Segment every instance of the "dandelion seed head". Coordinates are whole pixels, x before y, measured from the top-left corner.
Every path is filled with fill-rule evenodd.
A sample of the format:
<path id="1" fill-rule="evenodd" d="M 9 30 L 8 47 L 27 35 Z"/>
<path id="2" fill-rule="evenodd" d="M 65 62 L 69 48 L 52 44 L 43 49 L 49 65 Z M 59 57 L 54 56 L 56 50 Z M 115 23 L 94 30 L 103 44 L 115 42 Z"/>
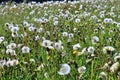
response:
<path id="1" fill-rule="evenodd" d="M 66 75 L 70 73 L 70 66 L 69 65 L 65 63 L 66 64 L 61 64 L 61 67 L 59 72 L 57 73 L 60 75 Z"/>
<path id="2" fill-rule="evenodd" d="M 26 46 L 23 46 L 21 50 L 22 50 L 22 53 L 29 53 L 30 52 L 30 48 Z"/>

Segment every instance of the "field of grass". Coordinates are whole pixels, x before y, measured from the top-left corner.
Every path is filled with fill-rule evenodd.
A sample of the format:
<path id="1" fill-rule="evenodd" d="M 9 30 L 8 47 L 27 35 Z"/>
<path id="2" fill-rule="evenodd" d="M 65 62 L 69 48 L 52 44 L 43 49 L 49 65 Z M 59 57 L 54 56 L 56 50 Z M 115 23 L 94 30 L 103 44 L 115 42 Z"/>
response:
<path id="1" fill-rule="evenodd" d="M 98 2 L 100 1 L 92 2 L 82 2 L 78 1 L 70 2 L 71 1 L 65 2 L 66 1 L 60 2 L 51 2 L 37 3 L 33 2 L 27 3 L 22 3 L 18 4 L 12 3 L 0 4 L 0 80 L 120 80 L 120 5 L 119 7 L 120 0 L 111 2 L 109 1 Z"/>

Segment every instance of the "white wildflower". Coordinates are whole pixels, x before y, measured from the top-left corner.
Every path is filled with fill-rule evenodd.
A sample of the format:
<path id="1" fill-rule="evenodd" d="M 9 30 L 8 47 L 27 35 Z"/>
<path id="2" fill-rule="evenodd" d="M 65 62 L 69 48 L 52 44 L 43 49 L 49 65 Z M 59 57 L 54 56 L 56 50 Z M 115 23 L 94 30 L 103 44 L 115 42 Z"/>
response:
<path id="1" fill-rule="evenodd" d="M 115 73 L 119 71 L 118 70 L 120 66 L 119 62 L 117 62 L 113 64 L 110 68 L 111 72 Z"/>
<path id="2" fill-rule="evenodd" d="M 107 74 L 105 72 L 101 72 L 99 75 L 99 78 L 102 79 L 106 79 L 107 78 Z"/>
<path id="3" fill-rule="evenodd" d="M 93 36 L 91 40 L 92 44 L 95 44 L 99 42 L 99 38 L 97 36 Z"/>
<path id="4" fill-rule="evenodd" d="M 87 47 L 89 48 L 87 49 L 89 53 L 94 53 L 95 49 L 94 47 L 90 46 L 91 47 Z"/>
<path id="5" fill-rule="evenodd" d="M 23 46 L 21 50 L 22 50 L 22 53 L 29 53 L 30 52 L 30 48 L 26 46 Z"/>
<path id="6" fill-rule="evenodd" d="M 60 75 L 66 75 L 70 73 L 70 66 L 69 65 L 65 63 L 66 64 L 61 64 L 61 67 L 59 72 L 57 73 Z"/>
<path id="7" fill-rule="evenodd" d="M 57 50 L 61 50 L 62 48 L 62 44 L 60 42 L 56 42 L 54 45 L 55 49 Z"/>
<path id="8" fill-rule="evenodd" d="M 114 57 L 114 61 L 117 62 L 119 59 L 120 61 L 120 55 Z"/>
<path id="9" fill-rule="evenodd" d="M 67 37 L 68 35 L 68 33 L 66 32 L 64 32 L 62 33 L 63 37 Z"/>
<path id="10" fill-rule="evenodd" d="M 73 38 L 75 36 L 73 35 L 75 34 L 72 33 L 68 34 L 69 39 L 70 38 Z"/>
<path id="11" fill-rule="evenodd" d="M 115 48 L 111 46 L 107 46 L 103 48 L 103 53 L 106 53 L 115 51 Z"/>
<path id="12" fill-rule="evenodd" d="M 41 46 L 46 47 L 47 47 L 51 46 L 52 42 L 49 40 L 43 40 L 41 44 Z"/>
<path id="13" fill-rule="evenodd" d="M 58 21 L 54 21 L 53 25 L 54 23 L 54 26 L 56 26 L 58 25 Z"/>
<path id="14" fill-rule="evenodd" d="M 15 49 L 17 47 L 16 43 L 10 43 L 7 47 L 7 49 Z"/>
<path id="15" fill-rule="evenodd" d="M 74 22 L 79 23 L 80 21 L 80 19 L 78 18 L 74 20 L 76 21 Z"/>
<path id="16" fill-rule="evenodd" d="M 104 23 L 112 23 L 113 22 L 112 18 L 105 18 L 104 21 Z"/>
<path id="17" fill-rule="evenodd" d="M 0 38 L 0 42 L 1 44 L 4 40 L 5 39 L 4 36 L 1 36 Z"/>
<path id="18" fill-rule="evenodd" d="M 78 72 L 81 74 L 84 74 L 86 70 L 86 67 L 84 66 L 82 66 L 78 68 Z"/>
<path id="19" fill-rule="evenodd" d="M 78 43 L 74 45 L 73 46 L 73 50 L 77 50 L 82 46 Z"/>

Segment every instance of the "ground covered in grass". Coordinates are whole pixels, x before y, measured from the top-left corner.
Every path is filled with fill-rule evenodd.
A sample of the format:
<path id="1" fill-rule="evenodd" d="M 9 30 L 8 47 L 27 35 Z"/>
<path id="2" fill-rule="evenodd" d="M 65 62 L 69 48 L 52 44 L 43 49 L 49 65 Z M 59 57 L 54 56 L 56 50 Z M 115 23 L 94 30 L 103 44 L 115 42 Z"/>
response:
<path id="1" fill-rule="evenodd" d="M 59 2 L 51 2 L 37 3 L 33 2 L 16 4 L 17 3 L 12 3 L 0 4 L 0 79 L 3 80 L 63 80 L 120 80 L 120 14 L 119 1 L 110 0 L 112 1 L 79 1 L 67 2 L 63 1 Z"/>

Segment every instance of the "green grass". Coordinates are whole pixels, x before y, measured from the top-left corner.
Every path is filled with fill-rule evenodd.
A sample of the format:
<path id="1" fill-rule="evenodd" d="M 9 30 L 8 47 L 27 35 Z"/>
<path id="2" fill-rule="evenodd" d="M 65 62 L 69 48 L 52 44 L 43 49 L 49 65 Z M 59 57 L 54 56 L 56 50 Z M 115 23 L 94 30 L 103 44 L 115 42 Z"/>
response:
<path id="1" fill-rule="evenodd" d="M 44 7 L 35 6 L 35 5 L 31 8 L 24 4 L 25 5 L 19 4 L 16 5 L 19 7 L 10 9 L 14 4 L 9 4 L 0 7 L 0 36 L 4 36 L 6 41 L 7 41 L 9 45 L 12 41 L 13 42 L 17 44 L 22 44 L 29 47 L 30 49 L 30 53 L 24 54 L 21 51 L 21 47 L 19 48 L 15 48 L 16 54 L 16 56 L 12 56 L 8 54 L 6 54 L 6 46 L 4 46 L 2 42 L 0 45 L 0 59 L 2 60 L 4 59 L 8 61 L 10 59 L 17 59 L 19 62 L 19 64 L 14 66 L 6 67 L 8 66 L 1 66 L 0 69 L 0 79 L 3 80 L 63 80 L 100 80 L 99 77 L 100 72 L 104 71 L 107 75 L 109 70 L 105 69 L 98 69 L 103 67 L 105 63 L 109 63 L 111 60 L 110 68 L 113 63 L 115 63 L 114 58 L 114 56 L 110 54 L 104 54 L 102 50 L 105 46 L 111 46 L 115 48 L 115 52 L 112 54 L 119 53 L 120 53 L 120 32 L 115 24 L 107 24 L 103 23 L 104 19 L 99 17 L 99 12 L 105 10 L 105 17 L 107 18 L 111 18 L 116 22 L 120 22 L 120 18 L 116 17 L 113 18 L 109 15 L 107 14 L 109 13 L 112 6 L 115 6 L 114 12 L 116 16 L 120 15 L 119 7 L 115 7 L 117 6 L 119 2 L 115 2 L 111 3 L 112 2 L 103 3 L 105 2 L 90 3 L 86 3 L 82 2 L 84 3 L 77 3 L 73 5 L 72 7 L 70 3 L 61 4 L 57 5 L 57 4 L 50 6 L 49 4 L 45 4 Z M 40 45 L 42 41 L 42 37 L 44 37 L 49 40 L 50 40 L 54 43 L 60 40 L 62 41 L 64 49 L 59 51 L 55 50 L 49 50 L 45 48 Z M 93 46 L 95 49 L 95 57 L 91 57 L 89 53 L 88 54 L 84 54 L 80 56 L 77 54 L 73 54 L 72 44 L 73 45 L 78 43 L 79 43 L 81 44 L 81 48 L 76 51 L 81 52 L 83 48 Z M 27 33 L 27 37 L 22 38 L 17 37 L 12 39 L 11 32 L 5 24 L 7 23 L 11 23 L 16 24 L 18 25 L 20 29 L 18 32 L 19 35 L 24 33 L 25 32 Z M 53 25 L 53 18 L 51 17 L 48 22 L 44 24 L 45 23 L 35 22 L 33 18 L 37 18 L 44 17 L 48 19 L 52 15 L 58 17 L 59 24 L 56 26 Z M 60 64 L 62 64 L 66 63 L 70 65 L 71 69 L 70 73 L 67 75 L 62 76 L 57 73 L 60 69 Z M 34 27 L 38 28 L 42 27 L 44 29 L 43 30 L 40 34 L 36 31 L 31 32 L 27 29 L 29 28 L 24 28 L 23 21 L 27 21 L 32 24 L 33 24 Z M 60 13 L 59 9 L 64 11 L 60 11 L 64 14 L 68 9 L 71 14 L 68 16 L 72 15 L 76 17 L 72 17 L 66 18 L 57 16 L 60 14 Z M 68 37 L 63 37 L 62 34 L 64 31 L 75 34 L 73 38 L 71 38 L 71 42 L 68 43 Z M 86 66 L 86 70 L 82 77 L 82 79 L 79 79 L 79 74 L 77 69 L 82 66 Z M 97 44 L 93 45 L 90 39 L 94 36 L 98 36 L 100 40 Z M 116 78 L 117 73 L 115 74 L 111 72 L 108 76 L 109 76 L 110 80 L 118 80 L 120 79 Z M 102 10 L 95 9 L 97 8 L 92 5 L 97 5 L 107 6 L 106 9 L 100 9 Z M 91 15 L 87 17 L 81 16 L 80 16 L 86 9 L 90 14 Z M 100 22 L 96 22 L 96 20 L 93 20 L 89 18 L 94 15 L 95 15 L 102 21 Z M 104 30 L 100 29 L 99 28 L 98 33 L 93 32 L 98 28 L 99 23 L 100 23 L 104 26 Z M 40 39 L 37 41 L 33 40 L 36 35 L 40 35 Z M 79 18 L 81 20 L 79 23 L 75 23 L 75 18 Z M 37 70 L 38 67 L 42 65 L 43 64 L 45 65 L 40 69 L 42 70 Z M 79 5 L 83 5 L 83 9 L 79 10 Z M 29 13 L 34 9 L 35 13 L 31 15 Z M 66 53 L 65 56 L 61 56 L 62 51 Z M 50 35 L 46 35 L 46 31 L 50 31 Z M 108 38 L 112 38 L 112 42 L 108 42 Z M 35 64 L 34 62 L 30 62 L 30 59 L 35 59 Z M 88 63 L 85 61 L 89 59 L 93 60 Z M 73 31 L 74 28 L 77 28 L 76 32 Z M 29 16 L 29 20 L 25 18 Z M 108 31 L 112 30 L 113 32 L 111 33 Z M 106 32 L 104 33 L 106 34 L 102 34 L 102 31 Z M 43 9 L 48 6 L 48 9 Z M 48 15 L 44 16 L 46 12 L 47 14 Z M 5 6 L 9 6 L 6 9 Z M 76 14 L 75 11 L 79 11 Z M 45 75 L 47 72 L 47 78 Z M 15 15 L 17 13 L 20 15 Z M 4 15 L 2 14 L 7 13 Z M 119 59 L 118 62 L 120 62 Z M 49 59 L 47 58 L 50 57 Z M 24 63 L 27 62 L 26 64 Z"/>

